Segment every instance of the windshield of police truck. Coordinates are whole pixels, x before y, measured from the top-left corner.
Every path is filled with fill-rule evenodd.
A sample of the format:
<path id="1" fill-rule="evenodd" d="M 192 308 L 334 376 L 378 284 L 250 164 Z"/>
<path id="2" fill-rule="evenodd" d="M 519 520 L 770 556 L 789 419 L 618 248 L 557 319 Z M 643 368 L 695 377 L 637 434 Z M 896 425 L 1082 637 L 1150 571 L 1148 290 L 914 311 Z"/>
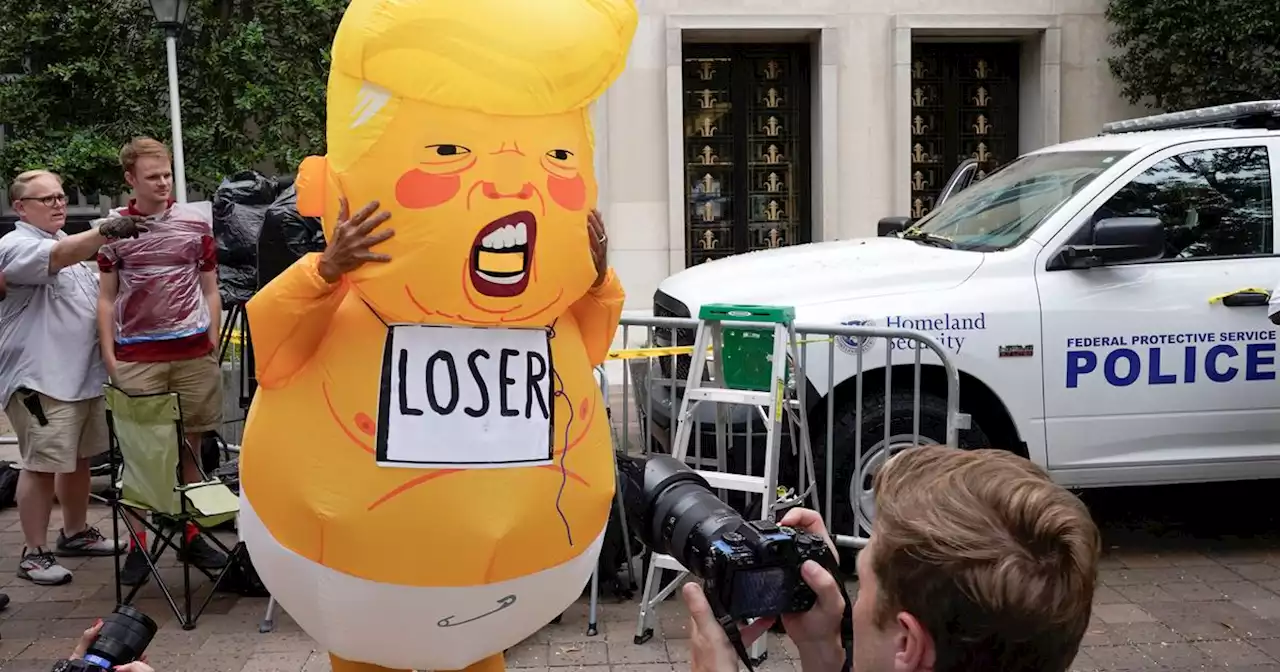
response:
<path id="1" fill-rule="evenodd" d="M 905 232 L 902 237 L 942 247 L 984 252 L 1008 249 L 1020 243 L 1062 204 L 1126 153 L 1113 151 L 1068 151 L 1028 155 L 1015 160 L 953 196 Z"/>

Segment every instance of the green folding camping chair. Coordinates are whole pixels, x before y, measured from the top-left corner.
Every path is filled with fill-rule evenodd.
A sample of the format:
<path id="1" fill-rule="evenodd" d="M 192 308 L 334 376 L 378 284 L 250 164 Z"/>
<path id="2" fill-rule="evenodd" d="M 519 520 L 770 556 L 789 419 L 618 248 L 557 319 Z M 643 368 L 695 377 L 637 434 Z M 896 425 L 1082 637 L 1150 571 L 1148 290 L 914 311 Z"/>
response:
<path id="1" fill-rule="evenodd" d="M 119 538 L 119 523 L 123 521 L 134 543 L 141 545 L 138 523 L 151 533 L 153 542 L 146 556 L 148 566 L 183 629 L 190 630 L 211 601 L 216 590 L 229 570 L 241 562 L 245 554 L 242 542 L 230 549 L 207 530 L 236 517 L 239 511 L 239 498 L 222 482 L 202 474 L 202 483 L 185 485 L 179 479 L 179 451 L 187 450 L 178 394 L 174 393 L 131 395 L 107 384 L 104 388 L 111 443 L 112 473 L 121 474 L 111 500 L 115 538 Z M 212 582 L 211 590 L 197 610 L 192 611 L 191 563 L 187 559 L 186 523 L 194 525 L 200 534 L 227 554 L 227 564 L 215 574 L 197 566 Z M 155 565 L 166 547 L 175 549 L 182 563 L 184 607 L 180 608 Z M 135 586 L 125 596 L 120 581 L 121 555 L 115 556 L 117 603 L 129 604 L 145 582 Z M 130 516 L 130 509 L 139 514 L 152 513 L 150 523 L 144 515 Z"/>

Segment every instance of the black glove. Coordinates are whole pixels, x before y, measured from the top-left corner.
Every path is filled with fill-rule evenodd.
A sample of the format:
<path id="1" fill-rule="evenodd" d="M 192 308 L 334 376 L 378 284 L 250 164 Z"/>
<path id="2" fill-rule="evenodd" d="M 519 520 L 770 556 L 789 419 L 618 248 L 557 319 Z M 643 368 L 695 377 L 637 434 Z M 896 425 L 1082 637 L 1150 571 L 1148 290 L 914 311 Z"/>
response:
<path id="1" fill-rule="evenodd" d="M 132 215 L 116 215 L 99 221 L 98 228 L 99 233 L 109 239 L 116 239 L 135 238 L 140 234 L 145 232 L 149 229 L 144 225 L 145 218 Z"/>

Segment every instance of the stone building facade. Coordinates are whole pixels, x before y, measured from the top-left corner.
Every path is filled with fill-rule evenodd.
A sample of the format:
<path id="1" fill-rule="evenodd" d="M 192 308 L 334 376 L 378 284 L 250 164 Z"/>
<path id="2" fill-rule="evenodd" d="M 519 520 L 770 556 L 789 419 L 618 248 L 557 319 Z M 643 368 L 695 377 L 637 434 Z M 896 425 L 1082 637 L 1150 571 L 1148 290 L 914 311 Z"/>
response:
<path id="1" fill-rule="evenodd" d="M 983 173 L 1035 148 L 1096 134 L 1104 122 L 1148 113 L 1123 102 L 1105 61 L 1111 50 L 1103 0 L 638 0 L 642 15 L 626 71 L 594 109 L 602 207 L 610 229 L 612 261 L 628 289 L 628 311 L 648 312 L 656 285 L 666 276 L 708 259 L 789 244 L 874 235 L 877 219 L 892 215 L 923 216 L 958 162 L 974 157 Z"/>

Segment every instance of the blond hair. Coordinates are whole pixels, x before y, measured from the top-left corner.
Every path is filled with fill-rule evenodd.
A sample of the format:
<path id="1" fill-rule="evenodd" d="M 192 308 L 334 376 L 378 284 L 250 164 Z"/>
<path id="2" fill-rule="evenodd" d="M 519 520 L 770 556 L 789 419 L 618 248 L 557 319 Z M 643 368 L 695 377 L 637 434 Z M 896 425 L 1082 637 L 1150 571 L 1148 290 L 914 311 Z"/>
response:
<path id="1" fill-rule="evenodd" d="M 28 184 L 41 177 L 53 177 L 61 186 L 62 182 L 61 176 L 51 171 L 43 169 L 36 169 L 23 172 L 14 178 L 9 187 L 8 196 L 11 203 L 15 203 L 26 196 Z"/>
<path id="2" fill-rule="evenodd" d="M 1066 671 L 1076 655 L 1090 617 L 1101 539 L 1086 507 L 1076 497 L 1051 481 L 1045 472 L 1026 459 L 998 450 L 963 451 L 936 446 L 906 450 L 887 462 L 875 478 L 876 515 L 870 561 L 880 590 L 875 618 L 882 628 L 904 610 L 918 618 L 934 639 L 938 657 L 935 669 L 941 672 L 975 672 L 988 670 L 1049 672 Z"/>
<path id="3" fill-rule="evenodd" d="M 133 138 L 120 149 L 119 160 L 121 166 L 126 173 L 133 173 L 139 158 L 146 157 L 159 158 L 169 160 L 170 154 L 167 145 L 150 137 L 141 136 Z"/>
<path id="4" fill-rule="evenodd" d="M 328 93 L 328 130 L 331 160 L 339 171 L 365 153 L 382 134 L 402 99 L 499 116 L 543 116 L 581 110 L 587 119 L 586 108 L 621 75 L 639 17 L 634 0 L 539 0 L 535 2 L 511 2 L 507 0 L 436 0 L 417 2 L 398 0 L 351 0 L 334 39 Z M 339 144 L 331 141 L 359 127 L 358 139 Z"/>

